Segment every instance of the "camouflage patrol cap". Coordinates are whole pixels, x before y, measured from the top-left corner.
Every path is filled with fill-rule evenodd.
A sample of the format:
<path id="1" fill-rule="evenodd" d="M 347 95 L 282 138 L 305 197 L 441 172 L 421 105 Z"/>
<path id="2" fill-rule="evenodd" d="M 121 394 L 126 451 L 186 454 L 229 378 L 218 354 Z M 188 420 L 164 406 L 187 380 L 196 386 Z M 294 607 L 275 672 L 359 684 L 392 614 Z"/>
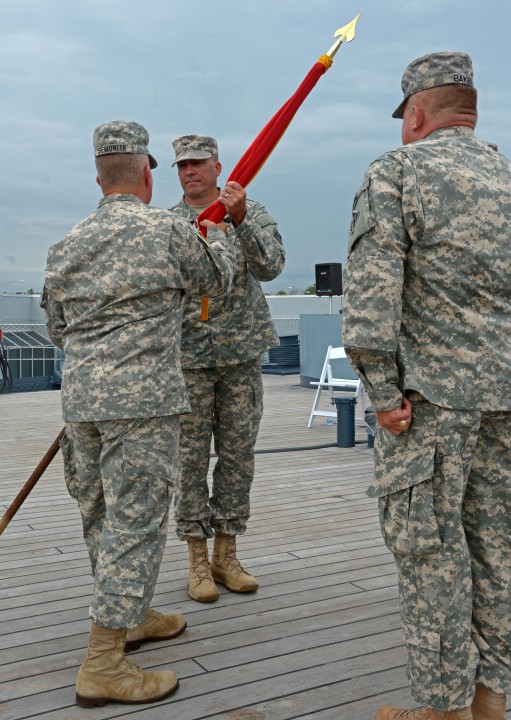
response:
<path id="1" fill-rule="evenodd" d="M 172 166 L 184 160 L 199 160 L 206 159 L 212 156 L 218 156 L 218 148 L 216 140 L 211 137 L 199 135 L 186 135 L 178 138 L 172 142 L 175 153 L 175 160 Z"/>
<path id="2" fill-rule="evenodd" d="M 404 105 L 409 96 L 426 89 L 452 84 L 462 84 L 473 88 L 473 71 L 471 58 L 467 54 L 456 52 L 441 52 L 423 56 L 411 62 L 404 71 L 401 84 L 404 95 L 403 101 L 393 113 L 392 118 L 402 118 Z"/>
<path id="3" fill-rule="evenodd" d="M 118 154 L 138 154 L 147 155 L 149 159 L 149 164 L 151 169 L 157 168 L 157 162 L 153 156 L 149 153 L 148 145 L 149 141 L 149 135 L 146 129 L 141 125 L 135 122 L 115 120 L 105 123 L 97 127 L 94 131 L 93 137 L 94 153 L 96 158 L 107 155 Z"/>

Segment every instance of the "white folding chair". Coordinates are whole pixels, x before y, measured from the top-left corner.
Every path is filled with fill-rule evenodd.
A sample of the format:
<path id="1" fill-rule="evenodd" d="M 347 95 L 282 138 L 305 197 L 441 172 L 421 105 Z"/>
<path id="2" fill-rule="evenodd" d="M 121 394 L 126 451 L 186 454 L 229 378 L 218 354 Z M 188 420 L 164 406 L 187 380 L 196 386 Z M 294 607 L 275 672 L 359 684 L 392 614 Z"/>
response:
<path id="1" fill-rule="evenodd" d="M 316 416 L 336 418 L 338 413 L 332 406 L 332 410 L 318 410 L 319 405 L 323 389 L 328 388 L 330 401 L 334 396 L 334 390 L 351 390 L 351 396 L 356 398 L 359 407 L 361 412 L 361 417 L 355 418 L 355 422 L 357 426 L 369 427 L 365 421 L 365 413 L 367 406 L 367 400 L 365 390 L 361 381 L 353 378 L 337 378 L 333 377 L 332 372 L 331 361 L 337 359 L 346 359 L 346 354 L 343 347 L 337 347 L 329 346 L 326 355 L 319 381 L 311 381 L 310 384 L 318 386 L 309 420 L 308 427 L 311 427 Z"/>

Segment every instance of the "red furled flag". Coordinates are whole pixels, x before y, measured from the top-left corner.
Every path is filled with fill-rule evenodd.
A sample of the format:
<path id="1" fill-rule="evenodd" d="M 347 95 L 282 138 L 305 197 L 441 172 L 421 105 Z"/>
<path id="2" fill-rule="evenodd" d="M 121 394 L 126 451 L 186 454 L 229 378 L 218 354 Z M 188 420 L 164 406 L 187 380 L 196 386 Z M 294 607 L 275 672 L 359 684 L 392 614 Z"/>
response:
<path id="1" fill-rule="evenodd" d="M 247 186 L 260 170 L 283 135 L 300 106 L 320 78 L 332 64 L 332 60 L 325 54 L 321 59 L 316 62 L 296 91 L 270 120 L 255 139 L 234 168 L 227 181 L 235 181 L 243 187 Z M 206 228 L 200 227 L 200 222 L 205 219 L 218 223 L 223 219 L 226 213 L 224 205 L 218 199 L 203 211 L 196 220 L 201 232 L 205 234 Z"/>
<path id="2" fill-rule="evenodd" d="M 234 181 L 245 187 L 249 184 L 266 161 L 286 130 L 300 106 L 316 84 L 321 76 L 330 68 L 333 62 L 333 57 L 344 40 L 350 41 L 354 38 L 356 22 L 360 16 L 360 12 L 352 22 L 336 31 L 334 37 L 338 38 L 327 53 L 319 58 L 295 92 L 270 120 L 255 139 L 234 168 L 227 181 Z M 195 223 L 196 228 L 206 237 L 208 230 L 200 225 L 201 221 L 208 219 L 218 224 L 226 215 L 225 206 L 218 199 L 200 213 Z M 208 298 L 202 297 L 201 320 L 208 320 Z"/>
<path id="3" fill-rule="evenodd" d="M 234 168 L 227 181 L 234 181 L 245 187 L 249 184 L 266 161 L 286 130 L 300 106 L 316 84 L 321 76 L 330 68 L 333 62 L 333 57 L 344 40 L 350 41 L 354 38 L 356 22 L 360 16 L 360 12 L 353 21 L 336 31 L 335 35 L 338 39 L 326 54 L 319 58 L 295 92 L 270 120 L 255 139 Z M 200 232 L 206 235 L 206 229 L 200 226 L 201 220 L 208 219 L 216 223 L 220 222 L 226 214 L 224 205 L 217 200 L 202 212 L 197 218 L 196 225 Z"/>

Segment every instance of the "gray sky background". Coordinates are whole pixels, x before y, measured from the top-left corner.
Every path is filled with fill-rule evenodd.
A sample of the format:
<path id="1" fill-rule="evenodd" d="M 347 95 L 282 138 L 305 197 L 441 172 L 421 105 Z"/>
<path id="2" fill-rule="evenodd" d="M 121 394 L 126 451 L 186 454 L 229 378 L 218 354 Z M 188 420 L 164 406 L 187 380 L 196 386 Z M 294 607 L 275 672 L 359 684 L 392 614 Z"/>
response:
<path id="1" fill-rule="evenodd" d="M 315 263 L 345 262 L 347 233 L 353 197 L 367 165 L 381 153 L 400 144 L 401 122 L 390 117 L 402 97 L 400 83 L 403 70 L 410 60 L 430 52 L 448 50 L 466 51 L 473 57 L 479 100 L 478 137 L 497 143 L 501 152 L 511 157 L 509 76 L 511 71 L 511 3 L 507 0 L 488 3 L 477 0 L 306 0 L 148 0 L 136 2 L 132 0 L 2 0 L 0 28 L 0 243 L 0 291 L 41 290 L 47 248 L 96 207 L 100 196 L 92 154 L 93 127 L 112 119 L 137 120 L 150 131 L 150 149 L 160 164 L 154 172 L 154 206 L 170 207 L 181 195 L 170 142 L 179 135 L 192 133 L 211 134 L 219 140 L 223 182 L 254 137 L 294 91 L 317 58 L 332 45 L 334 32 L 362 10 L 354 42 L 344 43 L 332 66 L 309 95 L 268 162 L 248 188 L 249 196 L 265 204 L 278 221 L 287 251 L 286 271 L 275 281 L 265 284 L 266 292 L 291 287 L 302 289 L 313 283 Z"/>

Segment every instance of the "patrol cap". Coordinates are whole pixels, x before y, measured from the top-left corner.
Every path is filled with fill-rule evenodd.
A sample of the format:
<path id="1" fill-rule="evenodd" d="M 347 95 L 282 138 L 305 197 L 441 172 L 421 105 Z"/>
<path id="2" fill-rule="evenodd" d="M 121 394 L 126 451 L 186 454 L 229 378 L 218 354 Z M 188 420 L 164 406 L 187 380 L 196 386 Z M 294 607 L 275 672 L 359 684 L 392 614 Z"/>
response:
<path id="1" fill-rule="evenodd" d="M 153 156 L 149 153 L 148 145 L 149 141 L 149 135 L 146 129 L 141 125 L 135 122 L 115 120 L 105 123 L 97 127 L 94 131 L 93 137 L 94 153 L 96 158 L 114 154 L 138 154 L 147 155 L 149 159 L 149 164 L 151 169 L 157 168 L 157 162 Z"/>
<path id="2" fill-rule="evenodd" d="M 404 95 L 404 99 L 392 115 L 393 118 L 402 118 L 404 105 L 409 96 L 423 90 L 450 84 L 460 84 L 473 87 L 473 71 L 471 58 L 467 54 L 456 52 L 441 52 L 423 56 L 411 62 L 404 71 L 401 84 Z"/>
<path id="3" fill-rule="evenodd" d="M 218 150 L 217 141 L 211 137 L 200 135 L 186 135 L 178 138 L 172 142 L 175 153 L 175 160 L 172 166 L 181 161 L 188 160 L 199 160 L 206 159 L 212 156 L 218 156 Z"/>

